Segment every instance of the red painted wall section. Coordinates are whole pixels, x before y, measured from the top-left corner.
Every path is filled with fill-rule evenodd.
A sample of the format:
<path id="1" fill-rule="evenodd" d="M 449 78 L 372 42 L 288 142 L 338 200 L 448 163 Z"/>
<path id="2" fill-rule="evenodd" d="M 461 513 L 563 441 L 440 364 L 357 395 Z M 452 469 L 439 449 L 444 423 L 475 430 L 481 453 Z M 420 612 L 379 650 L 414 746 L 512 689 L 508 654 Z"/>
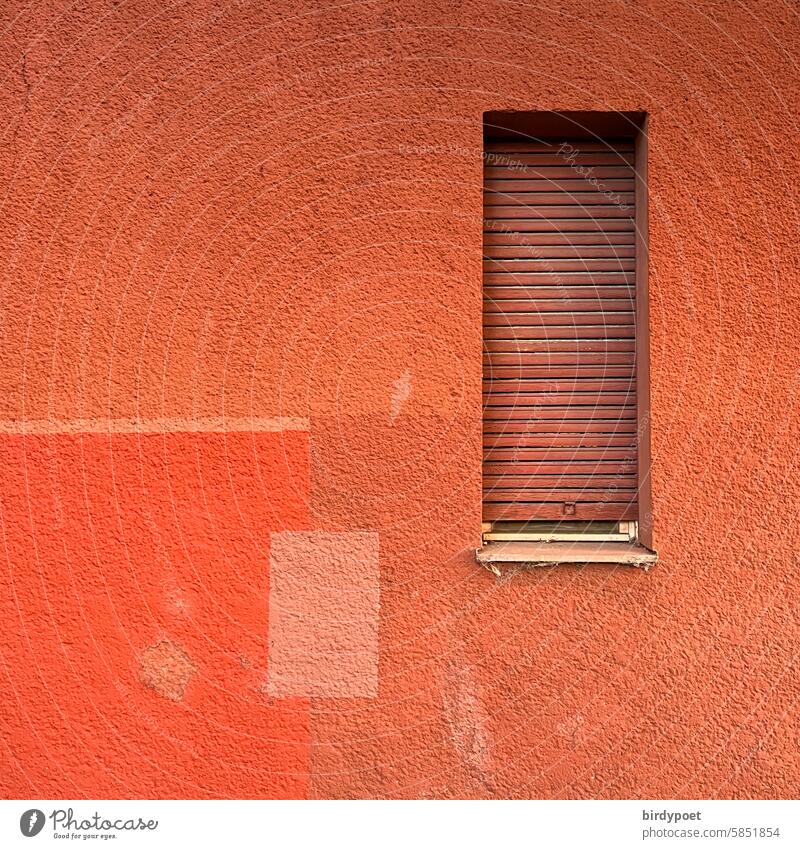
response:
<path id="1" fill-rule="evenodd" d="M 51 797 L 301 797 L 307 794 L 309 762 L 309 705 L 306 699 L 273 699 L 268 696 L 266 663 L 269 531 L 307 526 L 308 455 L 306 434 L 194 434 L 5 436 L 1 461 L 6 470 L 2 514 L 4 560 L 2 600 L 6 792 Z"/>
<path id="2" fill-rule="evenodd" d="M 181 3 L 165 6 L 137 0 L 126 4 L 10 3 L 2 32 L 0 294 L 0 454 L 2 458 L 1 791 L 9 796 L 373 797 L 794 797 L 798 780 L 798 537 L 797 206 L 798 12 L 787 2 L 570 2 L 539 6 L 499 2 Z M 649 112 L 653 482 L 657 567 L 651 573 L 598 567 L 508 572 L 499 580 L 474 562 L 480 527 L 482 115 L 503 109 L 636 110 Z M 286 574 L 314 574 L 330 556 L 336 577 L 324 591 L 357 619 L 315 616 L 334 646 L 364 649 L 367 665 L 348 666 L 336 651 L 289 695 L 270 692 L 270 537 L 288 533 L 298 561 L 276 559 Z M 363 578 L 352 596 L 346 557 Z M 354 667 L 369 685 L 342 687 Z M 342 534 L 341 558 L 327 546 Z"/>

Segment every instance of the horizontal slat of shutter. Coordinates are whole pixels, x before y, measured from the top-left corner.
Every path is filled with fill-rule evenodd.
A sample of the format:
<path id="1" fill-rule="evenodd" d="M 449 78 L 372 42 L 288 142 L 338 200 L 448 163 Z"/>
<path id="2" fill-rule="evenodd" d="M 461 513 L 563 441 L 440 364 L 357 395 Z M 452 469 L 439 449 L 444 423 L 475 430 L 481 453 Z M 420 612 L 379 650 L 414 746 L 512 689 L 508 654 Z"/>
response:
<path id="1" fill-rule="evenodd" d="M 484 233 L 564 233 L 575 232 L 600 234 L 603 238 L 606 234 L 622 232 L 634 232 L 634 221 L 630 218 L 622 218 L 594 219 L 590 218 L 576 219 L 554 219 L 537 217 L 529 219 L 517 218 L 513 220 L 503 221 L 493 217 L 487 219 L 484 215 Z M 494 215 L 498 210 L 493 209 L 489 211 Z"/>
<path id="2" fill-rule="evenodd" d="M 557 327 L 576 328 L 584 325 L 598 327 L 608 331 L 612 328 L 635 324 L 634 312 L 621 310 L 598 313 L 590 312 L 567 312 L 562 310 L 558 312 L 546 312 L 536 313 L 513 311 L 504 314 L 484 313 L 484 326 L 494 326 L 534 328 Z M 550 336 L 557 338 L 559 334 L 551 329 L 547 331 Z M 605 332 L 604 338 L 614 337 L 614 332 Z M 532 338 L 526 330 L 526 337 Z"/>
<path id="3" fill-rule="evenodd" d="M 634 372 L 634 366 L 587 366 L 583 367 L 562 365 L 558 366 L 543 365 L 525 368 L 521 373 L 519 369 L 501 367 L 492 369 L 491 378 L 510 378 L 514 379 L 527 378 L 531 379 L 548 378 L 570 378 L 589 377 L 632 376 Z"/>
<path id="4" fill-rule="evenodd" d="M 555 246 L 535 245 L 531 246 L 517 245 L 484 247 L 484 258 L 493 260 L 514 259 L 537 259 L 541 260 L 578 258 L 583 259 L 618 259 L 634 257 L 635 249 L 634 245 L 615 245 L 611 244 L 604 246 L 591 245 Z"/>
<path id="5" fill-rule="evenodd" d="M 515 274 L 530 272 L 540 272 L 551 273 L 559 271 L 588 273 L 598 271 L 615 272 L 634 271 L 634 259 L 621 257 L 619 258 L 595 258 L 579 259 L 547 258 L 487 259 L 483 261 L 483 271 L 488 272 Z"/>
<path id="6" fill-rule="evenodd" d="M 507 435 L 515 433 L 526 434 L 549 434 L 554 435 L 566 433 L 608 433 L 612 434 L 635 433 L 637 426 L 636 420 L 622 420 L 617 422 L 601 420 L 594 420 L 544 419 L 535 421 L 488 421 L 484 424 L 483 431 L 484 435 Z"/>
<path id="7" fill-rule="evenodd" d="M 628 504 L 635 501 L 636 496 L 635 489 L 619 489 L 614 486 L 593 488 L 588 487 L 569 489 L 551 489 L 546 486 L 534 489 L 528 486 L 518 489 L 489 489 L 484 491 L 485 495 L 488 493 L 505 502 L 512 501 L 517 503 L 536 502 L 556 502 L 560 503 L 576 500 L 598 502 L 620 502 Z"/>
<path id="8" fill-rule="evenodd" d="M 634 381 L 630 378 L 611 378 L 607 377 L 597 378 L 565 379 L 500 379 L 488 377 L 483 380 L 483 393 L 518 394 L 526 395 L 533 392 L 544 393 L 562 393 L 611 392 L 629 391 L 634 385 Z"/>
<path id="9" fill-rule="evenodd" d="M 558 366 L 572 366 L 572 367 L 624 365 L 633 368 L 635 359 L 632 352 L 590 353 L 555 352 L 546 354 L 530 353 L 496 354 L 484 357 L 485 372 L 492 377 L 542 377 L 542 367 L 552 368 Z M 491 366 L 491 371 L 487 370 L 486 366 Z"/>
<path id="10" fill-rule="evenodd" d="M 590 475 L 537 475 L 536 484 L 538 488 L 566 490 L 593 488 L 615 488 L 624 491 L 637 488 L 637 479 L 635 474 L 614 474 L 610 475 L 592 474 Z M 486 474 L 483 479 L 483 489 L 505 490 L 524 489 L 530 486 L 529 476 L 524 474 Z"/>
<path id="11" fill-rule="evenodd" d="M 487 193 L 502 193 L 533 192 L 552 193 L 557 191 L 567 194 L 568 198 L 574 199 L 576 194 L 586 192 L 591 193 L 626 192 L 631 193 L 635 190 L 632 170 L 627 179 L 609 179 L 602 182 L 579 178 L 574 174 L 572 178 L 564 179 L 550 179 L 536 175 L 517 175 L 511 174 L 503 179 L 486 179 L 483 184 Z M 557 202 L 564 202 L 563 198 Z"/>
<path id="12" fill-rule="evenodd" d="M 566 247 L 571 250 L 580 245 L 599 247 L 618 246 L 633 246 L 635 242 L 635 233 L 632 227 L 625 230 L 607 231 L 594 230 L 587 232 L 527 232 L 515 230 L 491 231 L 484 233 L 484 253 L 488 255 L 488 251 L 497 246 L 541 247 L 558 246 Z"/>
<path id="13" fill-rule="evenodd" d="M 614 198 L 609 197 L 609 193 L 597 191 L 585 192 L 570 192 L 566 191 L 552 192 L 518 192 L 501 191 L 497 192 L 487 192 L 484 197 L 484 203 L 485 207 L 523 206 L 527 208 L 547 206 L 577 210 L 590 205 L 595 205 L 607 207 L 611 204 L 632 205 L 634 200 L 633 192 L 614 193 Z"/>
<path id="14" fill-rule="evenodd" d="M 563 206 L 555 205 L 543 205 L 541 201 L 537 204 L 533 204 L 520 202 L 515 204 L 505 203 L 501 205 L 487 204 L 484 209 L 484 216 L 491 215 L 497 219 L 508 219 L 513 221 L 517 219 L 532 220 L 541 219 L 551 222 L 558 219 L 611 219 L 630 220 L 634 217 L 632 205 L 619 205 L 589 206 L 577 203 Z M 515 229 L 511 225 L 508 229 Z"/>
<path id="15" fill-rule="evenodd" d="M 518 406 L 514 407 L 506 407 L 484 406 L 484 421 L 535 421 L 547 418 L 557 419 L 562 418 L 595 420 L 600 419 L 608 420 L 635 419 L 636 409 L 634 405 L 624 406 L 619 404 L 613 405 L 592 404 L 587 406 L 575 404 L 570 406 L 543 406 L 534 408 Z"/>
<path id="16" fill-rule="evenodd" d="M 500 141 L 488 144 L 484 175 L 484 340 L 483 369 L 484 517 L 488 520 L 572 519 L 577 520 L 623 520 L 637 518 L 637 418 L 635 364 L 635 261 L 633 144 L 593 142 L 553 143 Z"/>
<path id="17" fill-rule="evenodd" d="M 622 151 L 633 152 L 635 143 L 631 140 L 621 140 L 568 141 L 550 140 L 512 139 L 499 139 L 492 141 L 486 141 L 484 150 L 488 153 L 510 150 L 525 152 L 557 151 L 566 156 L 573 152 L 604 151 Z"/>
<path id="18" fill-rule="evenodd" d="M 580 462 L 613 460 L 631 462 L 636 460 L 636 451 L 629 448 L 608 448 L 604 449 L 590 448 L 516 448 L 501 447 L 484 449 L 484 460 L 493 462 L 501 460 L 520 462 L 531 462 L 552 463 L 558 461 Z M 564 470 L 570 466 L 565 463 Z"/>
<path id="19" fill-rule="evenodd" d="M 563 503 L 537 503 L 495 502 L 484 499 L 483 518 L 488 521 L 506 520 L 527 521 L 534 519 L 543 520 L 557 520 L 565 518 Z M 581 501 L 576 500 L 574 510 L 567 518 L 571 521 L 636 520 L 638 515 L 638 508 L 635 500 L 627 504 Z"/>
<path id="20" fill-rule="evenodd" d="M 503 164 L 487 164 L 484 170 L 484 177 L 487 182 L 498 180 L 519 180 L 523 179 L 564 180 L 584 179 L 575 167 L 571 167 L 562 163 L 550 165 L 543 164 L 540 157 L 534 164 L 515 163 Z M 591 169 L 591 174 L 603 188 L 610 181 L 626 179 L 635 181 L 635 173 L 632 166 L 628 165 L 622 160 L 615 160 L 616 164 L 608 165 L 597 165 Z"/>
<path id="21" fill-rule="evenodd" d="M 622 285 L 599 285 L 595 286 L 552 287 L 542 286 L 527 287 L 517 286 L 488 286 L 484 288 L 484 296 L 486 300 L 505 300 L 524 299 L 529 302 L 532 298 L 541 299 L 621 298 L 627 299 L 633 309 L 635 294 L 634 287 Z"/>
<path id="22" fill-rule="evenodd" d="M 600 392 L 579 394 L 566 392 L 556 394 L 532 392 L 525 396 L 513 394 L 507 395 L 496 392 L 491 392 L 484 396 L 484 408 L 483 415 L 484 421 L 498 421 L 520 419 L 535 421 L 537 412 L 543 407 L 562 407 L 579 412 L 589 412 L 585 418 L 604 412 L 599 407 L 621 407 L 630 406 L 635 410 L 636 392 Z M 607 415 L 602 418 L 611 418 Z"/>
<path id="23" fill-rule="evenodd" d="M 519 168 L 524 167 L 536 169 L 546 167 L 573 167 L 578 173 L 582 166 L 605 167 L 631 167 L 635 161 L 633 151 L 621 151 L 616 153 L 612 151 L 598 151 L 579 153 L 567 164 L 564 156 L 552 151 L 542 151 L 527 153 L 513 150 L 509 148 L 503 151 L 493 151 L 486 154 L 485 161 L 485 167 L 496 167 Z"/>
<path id="24" fill-rule="evenodd" d="M 545 339 L 605 339 L 612 338 L 616 339 L 633 338 L 635 334 L 633 321 L 623 324 L 613 324 L 605 325 L 577 323 L 572 325 L 560 324 L 555 321 L 541 321 L 538 316 L 525 318 L 530 324 L 505 325 L 501 322 L 508 321 L 509 317 L 495 317 L 487 316 L 484 320 L 484 328 L 503 330 L 500 338 Z M 513 360 L 509 360 L 506 355 L 499 355 L 489 359 L 496 364 L 503 362 L 524 363 L 528 356 L 534 361 L 536 354 L 519 355 Z M 578 355 L 582 362 L 591 362 L 590 355 Z M 596 362 L 603 362 L 599 358 Z"/>
<path id="25" fill-rule="evenodd" d="M 485 273 L 483 279 L 486 286 L 494 285 L 511 286 L 517 285 L 530 287 L 539 286 L 585 286 L 594 287 L 608 285 L 635 285 L 635 274 L 631 272 L 603 272 L 583 270 L 579 273 L 559 274 L 548 271 L 517 273 L 512 275 L 505 273 Z"/>
<path id="26" fill-rule="evenodd" d="M 632 461 L 609 459 L 603 460 L 576 460 L 568 464 L 561 461 L 546 461 L 500 460 L 490 459 L 484 463 L 484 475 L 521 475 L 527 477 L 531 475 L 556 476 L 562 476 L 566 479 L 574 475 L 623 476 L 635 474 L 636 466 Z"/>
<path id="27" fill-rule="evenodd" d="M 633 310 L 634 306 L 631 298 L 624 299 L 605 297 L 590 297 L 597 292 L 593 290 L 585 293 L 585 297 L 554 299 L 543 296 L 538 297 L 536 301 L 537 309 L 540 314 L 544 312 L 556 312 L 560 313 L 571 312 L 610 312 L 619 313 Z M 529 309 L 530 299 L 521 300 L 505 299 L 499 300 L 487 299 L 484 304 L 484 313 L 521 313 Z"/>
<path id="28" fill-rule="evenodd" d="M 488 435 L 483 438 L 483 449 L 491 449 L 507 447 L 519 447 L 527 449 L 588 448 L 625 448 L 634 446 L 633 435 L 627 434 L 613 436 L 601 434 L 536 435 L 530 436 L 517 433 L 508 435 Z"/>

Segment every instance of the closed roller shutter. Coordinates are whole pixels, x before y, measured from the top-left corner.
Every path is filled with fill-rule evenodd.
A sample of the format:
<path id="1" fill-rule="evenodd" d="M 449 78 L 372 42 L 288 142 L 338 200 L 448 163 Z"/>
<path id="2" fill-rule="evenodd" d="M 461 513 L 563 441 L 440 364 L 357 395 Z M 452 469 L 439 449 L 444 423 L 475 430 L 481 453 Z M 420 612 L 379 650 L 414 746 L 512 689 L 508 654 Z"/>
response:
<path id="1" fill-rule="evenodd" d="M 484 520 L 635 520 L 637 516 L 637 451 L 636 446 L 634 142 L 594 142 L 544 143 L 499 141 L 487 144 L 484 171 Z"/>

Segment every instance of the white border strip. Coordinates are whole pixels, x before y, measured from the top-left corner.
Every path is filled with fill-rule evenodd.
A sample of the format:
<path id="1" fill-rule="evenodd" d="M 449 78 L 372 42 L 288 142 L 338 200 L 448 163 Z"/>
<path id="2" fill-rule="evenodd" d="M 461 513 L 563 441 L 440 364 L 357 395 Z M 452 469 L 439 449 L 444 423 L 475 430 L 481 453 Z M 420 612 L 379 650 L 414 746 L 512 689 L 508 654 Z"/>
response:
<path id="1" fill-rule="evenodd" d="M 355 849 L 456 846 L 460 849 L 485 849 L 489 847 L 592 847 L 596 849 L 699 849 L 789 849 L 797 846 L 800 805 L 794 801 L 737 800 L 733 801 L 660 800 L 656 801 L 479 801 L 302 801 L 120 801 L 83 799 L 68 801 L 0 801 L 0 830 L 3 846 L 30 849 L 53 845 L 53 837 L 67 838 L 71 846 L 84 837 L 115 838 L 107 845 L 143 849 L 220 846 L 248 849 L 252 847 Z M 448 791 L 446 783 L 424 787 L 392 789 L 398 795 L 425 791 L 431 795 Z M 473 790 L 477 796 L 506 792 L 529 793 L 531 785 L 511 786 L 500 790 L 482 787 Z M 37 826 L 41 822 L 40 843 L 22 834 L 35 810 Z M 433 775 L 439 765 L 434 752 L 424 754 Z M 778 776 L 778 789 L 793 792 L 790 780 Z M 745 777 L 744 791 L 761 792 L 756 782 Z M 129 792 L 141 792 L 146 785 L 133 785 Z M 355 782 L 349 794 L 359 794 Z"/>

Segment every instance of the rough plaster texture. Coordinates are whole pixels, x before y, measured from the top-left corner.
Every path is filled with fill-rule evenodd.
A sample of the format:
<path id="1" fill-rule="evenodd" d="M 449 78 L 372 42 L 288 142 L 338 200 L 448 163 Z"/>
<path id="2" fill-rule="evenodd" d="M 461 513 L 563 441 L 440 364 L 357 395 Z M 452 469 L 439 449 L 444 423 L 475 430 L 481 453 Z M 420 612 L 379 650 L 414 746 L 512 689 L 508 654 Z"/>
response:
<path id="1" fill-rule="evenodd" d="M 798 584 L 797 228 L 798 9 L 788 1 L 531 3 L 491 0 L 324 3 L 89 3 L 8 4 L 0 62 L 3 314 L 0 383 L 2 485 L 2 793 L 14 796 L 544 796 L 578 797 L 795 796 L 798 782 L 800 599 Z M 473 562 L 480 522 L 481 120 L 485 109 L 647 110 L 650 114 L 652 411 L 655 542 L 662 560 L 650 574 L 607 567 L 557 568 L 496 578 Z M 379 685 L 376 699 L 269 699 L 267 669 L 270 532 L 366 530 L 380 535 Z M 77 420 L 279 419 L 309 419 L 309 433 L 63 433 Z M 165 640 L 180 645 L 197 669 L 179 702 L 161 697 L 139 680 L 141 652 Z M 51 422 L 48 434 L 20 435 L 19 421 Z"/>
<path id="2" fill-rule="evenodd" d="M 374 533 L 345 532 L 341 533 L 287 531 L 272 535 L 270 542 L 269 658 L 269 693 L 274 696 L 375 698 L 378 692 L 378 639 L 380 584 L 378 535 Z"/>

